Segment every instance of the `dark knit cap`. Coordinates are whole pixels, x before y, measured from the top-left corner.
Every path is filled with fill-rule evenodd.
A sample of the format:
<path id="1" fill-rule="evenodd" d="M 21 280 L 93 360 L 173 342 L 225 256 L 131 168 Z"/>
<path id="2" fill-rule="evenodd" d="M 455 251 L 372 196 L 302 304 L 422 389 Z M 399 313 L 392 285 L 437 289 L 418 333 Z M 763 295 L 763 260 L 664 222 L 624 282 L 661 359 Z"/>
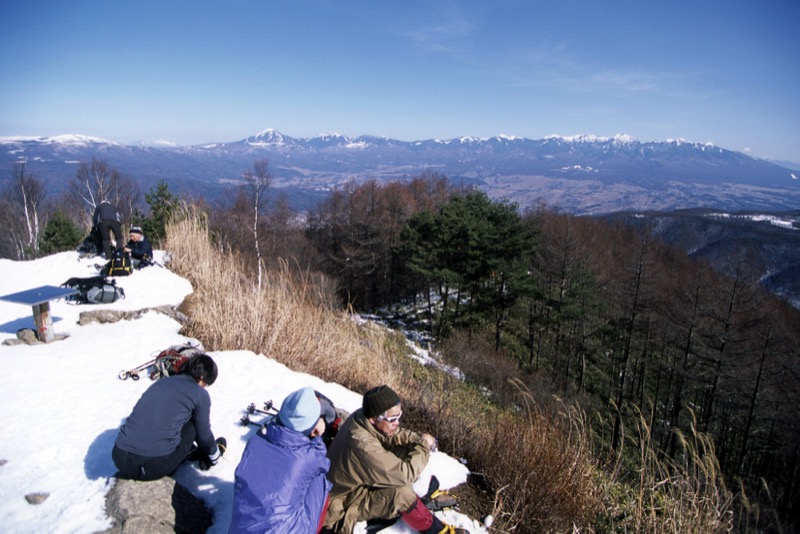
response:
<path id="1" fill-rule="evenodd" d="M 382 385 L 371 389 L 363 395 L 363 399 L 362 408 L 364 416 L 368 418 L 372 418 L 382 414 L 396 405 L 400 404 L 400 399 L 396 392 L 387 385 Z"/>

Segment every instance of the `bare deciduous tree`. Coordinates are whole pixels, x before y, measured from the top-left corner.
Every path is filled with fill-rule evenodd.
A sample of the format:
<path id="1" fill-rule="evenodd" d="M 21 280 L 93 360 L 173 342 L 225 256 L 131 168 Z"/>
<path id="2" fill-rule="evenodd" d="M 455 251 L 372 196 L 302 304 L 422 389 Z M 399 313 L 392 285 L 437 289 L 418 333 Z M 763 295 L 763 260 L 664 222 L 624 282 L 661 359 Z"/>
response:
<path id="1" fill-rule="evenodd" d="M 261 253 L 259 243 L 259 216 L 266 202 L 266 192 L 272 182 L 272 177 L 268 170 L 269 162 L 265 159 L 254 162 L 253 170 L 246 171 L 243 175 L 245 182 L 245 187 L 249 190 L 252 210 L 253 214 L 252 225 L 252 232 L 255 250 L 257 265 L 257 274 L 258 288 L 260 289 L 262 285 L 262 264 Z"/>
<path id="2" fill-rule="evenodd" d="M 85 221 L 91 226 L 91 218 L 95 208 L 104 201 L 112 203 L 120 212 L 124 220 L 129 220 L 135 209 L 141 204 L 142 196 L 138 184 L 130 177 L 109 166 L 106 161 L 93 158 L 91 164 L 83 162 L 79 166 L 74 180 L 70 183 L 69 194 L 75 203 L 81 205 Z"/>
<path id="3" fill-rule="evenodd" d="M 12 173 L 12 179 L 8 187 L 4 211 L 4 218 L 5 239 L 9 241 L 11 246 L 5 248 L 13 250 L 17 260 L 22 260 L 36 255 L 38 251 L 40 231 L 43 226 L 42 220 L 44 201 L 46 194 L 42 183 L 37 176 L 25 172 L 25 163 L 15 163 Z"/>

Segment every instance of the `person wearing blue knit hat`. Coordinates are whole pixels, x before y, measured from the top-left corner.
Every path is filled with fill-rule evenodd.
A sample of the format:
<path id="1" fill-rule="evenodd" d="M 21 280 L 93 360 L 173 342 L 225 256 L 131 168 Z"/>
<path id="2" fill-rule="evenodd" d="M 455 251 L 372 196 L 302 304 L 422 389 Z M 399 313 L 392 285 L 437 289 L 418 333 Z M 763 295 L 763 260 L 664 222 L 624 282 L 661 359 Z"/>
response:
<path id="1" fill-rule="evenodd" d="M 312 388 L 306 387 L 290 393 L 283 401 L 277 416 L 267 425 L 265 431 L 257 433 L 250 438 L 235 473 L 233 510 L 230 533 L 317 533 L 321 526 L 331 485 L 326 478 L 330 465 L 322 438 L 325 428 L 320 402 Z"/>
<path id="2" fill-rule="evenodd" d="M 278 415 L 278 423 L 289 429 L 310 437 L 320 424 L 323 425 L 322 431 L 316 433 L 314 437 L 321 435 L 324 430 L 324 422 L 321 415 L 321 406 L 313 388 L 307 387 L 296 391 L 287 396 L 284 400 Z"/>

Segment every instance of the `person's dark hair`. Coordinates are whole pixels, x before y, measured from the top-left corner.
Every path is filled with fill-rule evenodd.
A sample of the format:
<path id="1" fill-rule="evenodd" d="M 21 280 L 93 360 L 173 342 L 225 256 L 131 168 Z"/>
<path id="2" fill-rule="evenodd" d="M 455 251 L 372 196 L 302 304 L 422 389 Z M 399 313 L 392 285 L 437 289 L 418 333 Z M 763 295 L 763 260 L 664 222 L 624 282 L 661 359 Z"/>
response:
<path id="1" fill-rule="evenodd" d="M 198 382 L 202 380 L 209 386 L 214 383 L 218 375 L 218 369 L 216 364 L 210 356 L 204 353 L 193 355 L 184 365 L 182 370 L 193 378 Z"/>

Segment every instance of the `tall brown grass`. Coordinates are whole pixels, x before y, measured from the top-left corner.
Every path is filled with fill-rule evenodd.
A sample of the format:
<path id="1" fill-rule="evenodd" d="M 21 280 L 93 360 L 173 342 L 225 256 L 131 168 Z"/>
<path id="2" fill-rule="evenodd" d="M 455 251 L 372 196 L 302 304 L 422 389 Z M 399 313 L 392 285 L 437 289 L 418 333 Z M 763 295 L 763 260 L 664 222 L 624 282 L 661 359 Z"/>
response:
<path id="1" fill-rule="evenodd" d="M 623 476 L 618 476 L 605 491 L 606 501 L 609 508 L 609 516 L 615 532 L 680 533 L 722 533 L 735 531 L 734 503 L 737 496 L 727 488 L 715 454 L 713 442 L 709 435 L 698 431 L 693 424 L 689 435 L 677 432 L 680 453 L 673 458 L 666 457 L 652 447 L 650 429 L 646 418 L 640 413 L 635 426 L 635 432 L 625 440 L 631 450 L 637 450 L 637 456 L 633 464 L 638 468 L 631 480 L 625 481 Z"/>
<path id="2" fill-rule="evenodd" d="M 193 283 L 194 292 L 184 304 L 184 310 L 190 319 L 185 328 L 186 334 L 200 339 L 209 350 L 251 350 L 286 364 L 296 370 L 313 373 L 327 380 L 350 382 L 362 389 L 378 379 L 390 383 L 399 381 L 391 364 L 390 354 L 383 346 L 384 341 L 378 330 L 360 327 L 345 314 L 333 309 L 325 292 L 310 281 L 310 275 L 303 275 L 282 262 L 280 270 L 267 272 L 260 291 L 247 273 L 253 270 L 239 256 L 220 245 L 213 244 L 204 215 L 187 207 L 185 212 L 168 225 L 165 247 L 170 256 L 170 267 Z"/>
<path id="3" fill-rule="evenodd" d="M 641 471 L 636 510 L 636 520 L 643 530 L 653 532 L 729 532 L 733 530 L 732 495 L 725 485 L 710 436 L 698 431 L 694 423 L 691 428 L 691 435 L 686 435 L 677 431 L 681 452 L 677 459 L 659 458 L 653 448 L 648 445 L 650 432 L 645 419 L 640 418 L 640 435 L 648 438 L 640 440 Z"/>
<path id="4" fill-rule="evenodd" d="M 514 382 L 515 398 L 508 408 L 491 401 L 485 391 L 408 359 L 404 339 L 377 327 L 359 321 L 333 305 L 325 278 L 282 264 L 267 274 L 259 291 L 253 275 L 255 267 L 213 240 L 203 214 L 188 207 L 168 225 L 164 246 L 171 258 L 169 267 L 191 282 L 195 291 L 182 308 L 190 319 L 184 333 L 197 338 L 210 350 L 246 349 L 281 362 L 298 371 L 307 372 L 360 392 L 384 382 L 398 390 L 414 425 L 437 436 L 444 451 L 467 459 L 470 470 L 482 474 L 494 494 L 495 532 L 723 532 L 729 523 L 729 495 L 720 481 L 710 441 L 699 433 L 683 441 L 687 452 L 684 463 L 663 462 L 642 438 L 640 479 L 629 484 L 616 483 L 600 469 L 591 452 L 592 435 L 582 411 L 562 401 L 541 405 L 521 383 Z"/>

